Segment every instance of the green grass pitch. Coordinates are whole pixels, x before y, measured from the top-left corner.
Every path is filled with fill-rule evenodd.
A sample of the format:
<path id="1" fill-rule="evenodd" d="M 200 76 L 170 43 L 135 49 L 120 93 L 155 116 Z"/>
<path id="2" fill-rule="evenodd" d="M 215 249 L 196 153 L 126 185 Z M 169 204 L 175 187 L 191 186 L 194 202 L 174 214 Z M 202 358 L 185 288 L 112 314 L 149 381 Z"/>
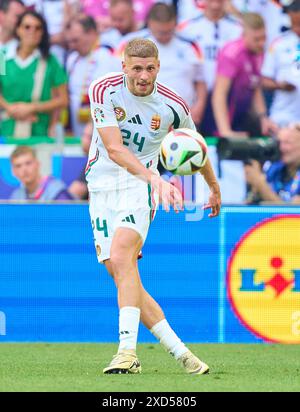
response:
<path id="1" fill-rule="evenodd" d="M 46 392 L 61 391 L 65 392 L 69 391 L 114 392 L 156 392 L 261 391 L 300 391 L 300 345 L 234 344 L 192 344 L 188 345 L 197 355 L 210 365 L 211 371 L 210 375 L 196 376 L 186 375 L 173 358 L 162 349 L 160 345 L 154 344 L 139 344 L 138 349 L 138 355 L 142 365 L 142 375 L 102 375 L 102 368 L 107 365 L 117 348 L 117 344 L 52 344 L 42 343 L 34 344 L 12 343 L 1 343 L 0 348 L 1 359 L 0 378 L 0 391 L 12 392 L 19 391 L 41 391 Z"/>

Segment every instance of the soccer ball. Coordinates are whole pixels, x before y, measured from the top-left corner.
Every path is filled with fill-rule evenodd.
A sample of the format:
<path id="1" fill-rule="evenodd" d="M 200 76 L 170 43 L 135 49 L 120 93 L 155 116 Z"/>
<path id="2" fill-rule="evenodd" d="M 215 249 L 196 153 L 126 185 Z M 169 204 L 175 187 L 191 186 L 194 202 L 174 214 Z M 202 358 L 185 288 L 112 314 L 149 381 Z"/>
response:
<path id="1" fill-rule="evenodd" d="M 181 175 L 190 175 L 196 173 L 205 165 L 207 158 L 207 145 L 204 138 L 197 131 L 186 128 L 181 128 L 170 131 L 164 138 L 160 147 L 160 159 L 164 168 L 174 174 Z"/>

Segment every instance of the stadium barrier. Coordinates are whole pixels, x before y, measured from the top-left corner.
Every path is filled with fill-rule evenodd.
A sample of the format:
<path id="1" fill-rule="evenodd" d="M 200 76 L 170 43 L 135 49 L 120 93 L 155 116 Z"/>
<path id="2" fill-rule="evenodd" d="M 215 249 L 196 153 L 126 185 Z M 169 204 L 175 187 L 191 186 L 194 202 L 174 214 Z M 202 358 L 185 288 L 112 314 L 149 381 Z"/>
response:
<path id="1" fill-rule="evenodd" d="M 86 163 L 87 159 L 83 153 L 80 144 L 80 139 L 75 137 L 65 137 L 64 144 L 57 144 L 56 140 L 48 137 L 35 137 L 37 138 L 22 139 L 2 138 L 2 144 L 0 144 L 0 199 L 8 199 L 11 193 L 19 184 L 18 180 L 12 175 L 9 158 L 16 145 L 24 144 L 35 146 L 42 168 L 42 174 L 46 175 L 50 174 L 57 178 L 61 179 L 68 185 L 80 175 L 82 169 Z M 246 195 L 246 187 L 242 162 L 233 160 L 222 160 L 219 165 L 215 146 L 218 139 L 211 137 L 206 139 L 209 146 L 209 156 L 216 173 L 217 173 L 223 195 L 223 203 L 243 203 Z M 207 194 L 207 190 L 202 183 L 202 176 L 186 176 L 182 182 L 184 189 L 186 199 L 201 202 Z"/>
<path id="2" fill-rule="evenodd" d="M 196 212 L 191 208 L 185 213 L 177 215 L 159 210 L 151 226 L 139 265 L 144 285 L 162 306 L 169 321 L 185 342 L 271 342 L 300 343 L 300 207 L 236 207 L 223 207 L 220 217 L 210 220 L 206 213 L 202 219 L 194 220 L 189 218 Z M 97 264 L 87 204 L 0 204 L 0 253 L 1 265 L 0 288 L 0 342 L 116 342 L 118 338 L 118 313 L 115 286 L 102 265 Z M 154 342 L 153 336 L 141 325 L 139 336 L 140 342 Z"/>

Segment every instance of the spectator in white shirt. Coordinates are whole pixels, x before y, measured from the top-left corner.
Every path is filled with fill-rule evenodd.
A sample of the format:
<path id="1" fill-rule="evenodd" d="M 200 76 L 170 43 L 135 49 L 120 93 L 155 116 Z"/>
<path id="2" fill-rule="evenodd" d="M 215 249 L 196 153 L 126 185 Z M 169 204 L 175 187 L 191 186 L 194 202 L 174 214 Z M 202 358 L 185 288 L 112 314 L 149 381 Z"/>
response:
<path id="1" fill-rule="evenodd" d="M 135 18 L 135 13 L 132 0 L 110 0 L 109 12 L 111 28 L 101 34 L 101 42 L 114 48 L 118 47 L 123 38 L 128 34 L 137 31 L 139 28 L 137 22 Z"/>
<path id="2" fill-rule="evenodd" d="M 50 37 L 51 48 L 50 50 L 55 56 L 62 65 L 64 65 L 66 54 L 64 36 L 64 28 L 67 17 L 67 7 L 72 0 L 23 0 L 27 8 L 31 10 L 34 10 L 42 15 L 46 21 L 48 30 Z"/>
<path id="3" fill-rule="evenodd" d="M 198 17 L 184 22 L 178 26 L 178 32 L 185 37 L 197 42 L 203 51 L 204 55 L 204 62 L 205 78 L 210 91 L 213 87 L 215 78 L 216 62 L 217 54 L 220 48 L 227 42 L 238 38 L 242 32 L 242 26 L 236 19 L 225 12 L 225 6 L 226 0 L 205 0 L 204 3 L 206 7 L 203 12 Z"/>
<path id="4" fill-rule="evenodd" d="M 300 118 L 300 0 L 295 0 L 292 4 L 286 8 L 291 20 L 291 29 L 283 34 L 273 42 L 268 51 L 262 69 L 263 81 L 263 85 L 266 89 L 274 91 L 273 100 L 270 109 L 270 118 L 281 127 L 287 126 L 289 123 L 299 122 Z"/>
<path id="5" fill-rule="evenodd" d="M 147 20 L 148 28 L 126 36 L 119 49 L 120 54 L 124 49 L 128 41 L 134 38 L 139 37 L 152 40 L 158 48 L 160 57 L 160 71 L 157 79 L 175 90 L 187 103 L 190 107 L 192 116 L 194 121 L 197 125 L 201 122 L 205 107 L 206 102 L 207 90 L 203 72 L 203 57 L 201 49 L 195 43 L 176 34 L 176 27 L 177 23 L 175 9 L 163 3 L 156 3 L 150 10 Z"/>
<path id="6" fill-rule="evenodd" d="M 203 10 L 203 1 L 195 0 L 163 0 L 162 2 L 167 4 L 170 5 L 176 5 L 177 19 L 179 23 L 198 16 Z"/>
<path id="7" fill-rule="evenodd" d="M 234 13 L 239 17 L 242 17 L 242 14 L 248 12 L 258 13 L 263 17 L 266 27 L 267 42 L 266 43 L 268 47 L 273 40 L 279 36 L 284 28 L 290 28 L 290 23 L 289 16 L 285 12 L 284 8 L 281 6 L 280 2 L 272 0 L 232 0 L 228 1 L 230 10 Z"/>
<path id="8" fill-rule="evenodd" d="M 24 3 L 20 0 L 0 0 L 0 51 L 7 57 L 14 55 L 18 42 L 15 36 L 15 30 L 19 16 L 25 11 Z"/>
<path id="9" fill-rule="evenodd" d="M 228 42 L 239 38 L 242 32 L 242 26 L 238 20 L 227 14 L 225 10 L 226 6 L 226 0 L 204 0 L 204 10 L 199 16 L 178 25 L 178 32 L 184 36 L 196 42 L 203 51 L 204 55 L 204 70 L 205 80 L 207 84 L 208 92 L 208 98 L 204 118 L 201 127 L 201 131 L 206 135 L 212 135 L 215 129 L 214 124 L 214 119 L 211 101 L 212 90 L 214 86 L 216 75 L 216 70 L 217 56 L 220 49 Z"/>
<path id="10" fill-rule="evenodd" d="M 72 51 L 68 57 L 66 67 L 69 78 L 70 118 L 71 129 L 75 136 L 81 136 L 86 124 L 90 119 L 90 113 L 88 93 L 88 89 L 91 82 L 95 79 L 104 75 L 110 71 L 121 71 L 121 62 L 113 54 L 113 50 L 103 46 L 99 42 L 99 35 L 95 21 L 91 16 L 80 15 L 69 23 L 66 32 L 66 37 L 69 47 Z"/>

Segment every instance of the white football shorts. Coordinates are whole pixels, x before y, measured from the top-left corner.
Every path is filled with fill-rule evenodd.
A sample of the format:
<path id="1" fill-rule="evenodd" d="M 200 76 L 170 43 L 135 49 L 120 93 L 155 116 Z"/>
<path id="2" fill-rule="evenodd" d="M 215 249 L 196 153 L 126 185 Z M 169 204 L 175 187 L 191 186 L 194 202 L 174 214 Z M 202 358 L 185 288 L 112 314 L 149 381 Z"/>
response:
<path id="1" fill-rule="evenodd" d="M 114 234 L 117 228 L 123 227 L 132 229 L 139 233 L 144 244 L 150 224 L 155 215 L 158 202 L 158 194 L 152 190 L 150 185 L 142 181 L 135 187 L 110 191 L 106 191 L 90 192 L 90 202 L 89 209 L 93 231 L 96 251 L 98 261 L 101 263 L 110 257 L 110 250 Z"/>

